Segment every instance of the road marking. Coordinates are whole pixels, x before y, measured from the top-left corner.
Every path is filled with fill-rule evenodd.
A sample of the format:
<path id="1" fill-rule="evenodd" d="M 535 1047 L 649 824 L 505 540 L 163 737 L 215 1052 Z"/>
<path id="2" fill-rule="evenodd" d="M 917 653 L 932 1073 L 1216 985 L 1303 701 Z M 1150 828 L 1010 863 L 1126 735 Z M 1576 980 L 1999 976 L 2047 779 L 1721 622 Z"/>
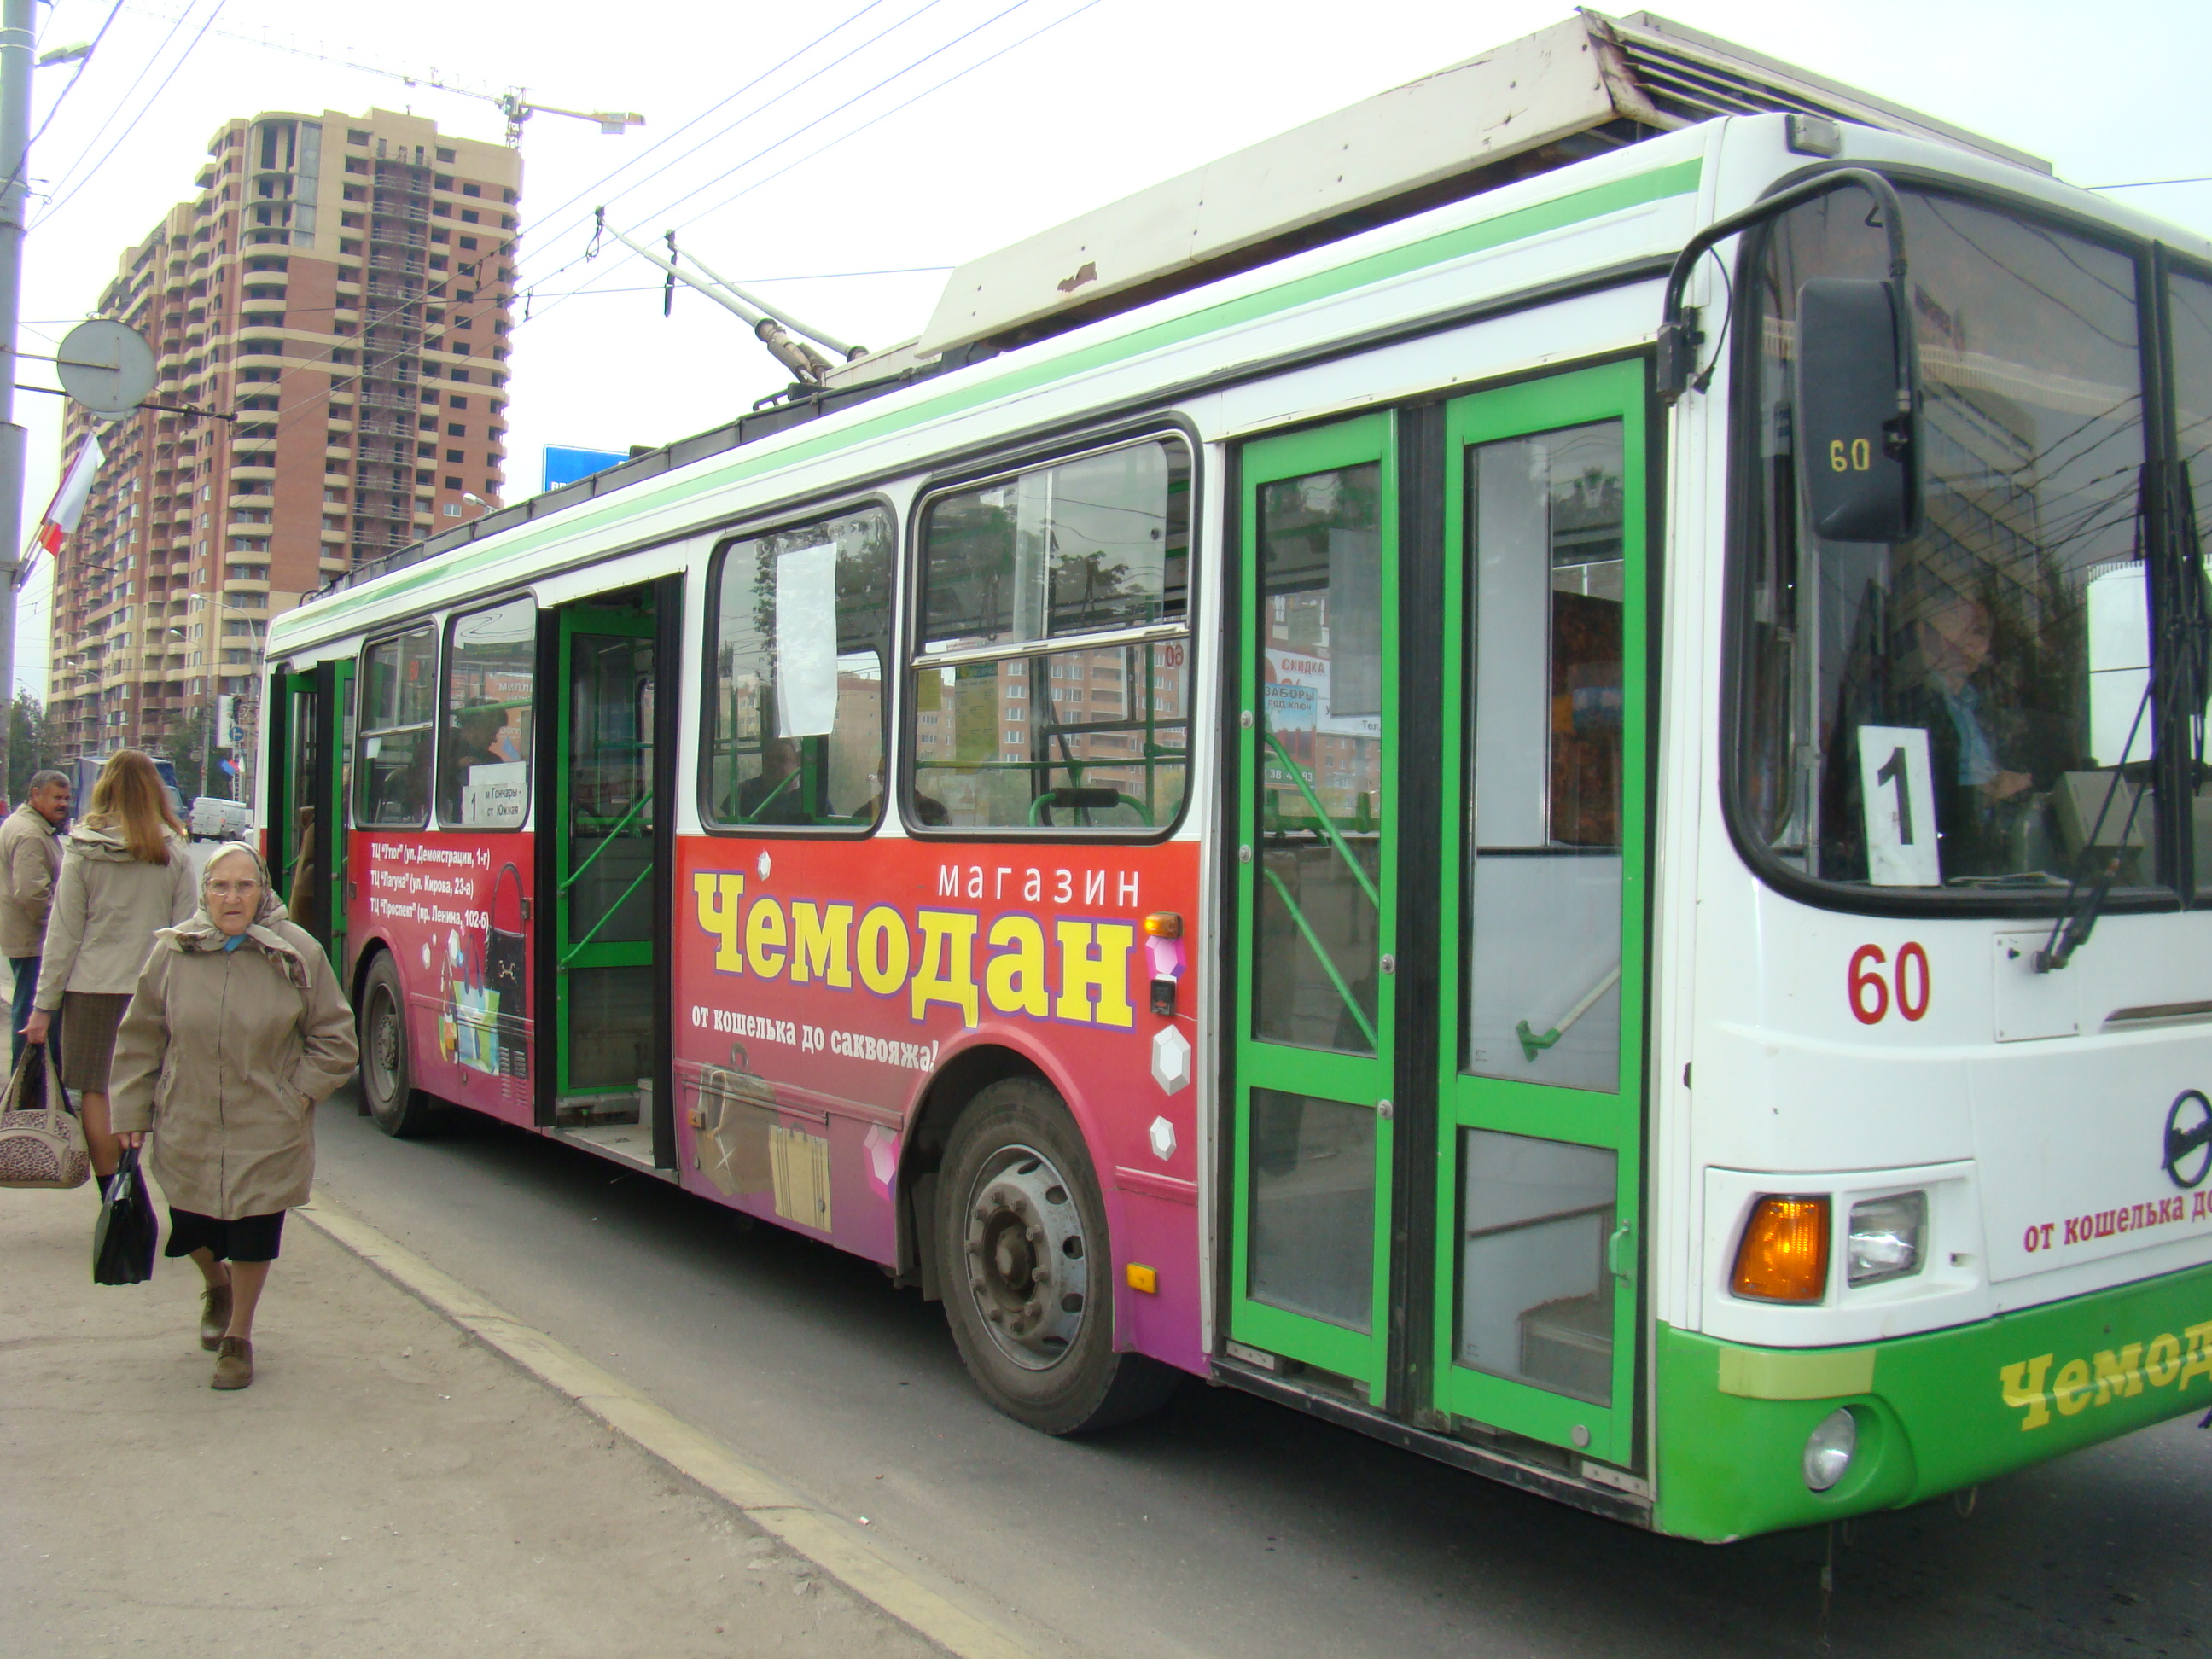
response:
<path id="1" fill-rule="evenodd" d="M 850 1522 L 808 1503 L 771 1474 L 543 1332 L 527 1326 L 340 1206 L 319 1188 L 300 1216 L 397 1285 L 639 1447 L 739 1510 L 749 1520 L 895 1619 L 962 1659 L 1036 1659 L 1031 1650 L 919 1581 L 884 1555 Z"/>

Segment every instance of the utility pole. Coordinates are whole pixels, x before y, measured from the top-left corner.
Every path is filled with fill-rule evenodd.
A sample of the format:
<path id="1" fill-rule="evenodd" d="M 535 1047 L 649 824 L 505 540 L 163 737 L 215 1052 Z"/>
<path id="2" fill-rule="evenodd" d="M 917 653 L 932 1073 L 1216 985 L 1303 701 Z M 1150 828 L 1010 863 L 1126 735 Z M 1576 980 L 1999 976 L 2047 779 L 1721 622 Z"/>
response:
<path id="1" fill-rule="evenodd" d="M 7 167 L 0 193 L 0 690 L 10 709 L 15 701 L 16 580 L 22 544 L 22 507 L 27 436 L 14 415 L 22 258 L 28 187 L 30 116 L 36 35 L 34 0 L 0 0 L 0 162 Z M 0 718 L 0 793 L 4 793 L 9 773 L 11 719 Z"/>

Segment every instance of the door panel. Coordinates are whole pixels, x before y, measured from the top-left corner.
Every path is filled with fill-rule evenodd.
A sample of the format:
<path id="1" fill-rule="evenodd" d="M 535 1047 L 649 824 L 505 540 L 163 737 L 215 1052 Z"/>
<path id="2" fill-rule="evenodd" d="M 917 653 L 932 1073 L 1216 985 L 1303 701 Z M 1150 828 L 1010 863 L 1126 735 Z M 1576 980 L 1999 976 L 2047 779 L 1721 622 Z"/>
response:
<path id="1" fill-rule="evenodd" d="M 1390 971 L 1395 885 L 1395 762 L 1390 732 L 1396 602 L 1394 421 L 1380 415 L 1253 445 L 1243 451 L 1243 610 L 1252 645 L 1240 690 L 1239 915 L 1246 920 L 1239 949 L 1234 1291 L 1229 1326 L 1239 1340 L 1346 1376 L 1381 1398 L 1385 1356 L 1394 998 Z"/>
<path id="2" fill-rule="evenodd" d="M 1632 1465 L 1642 1108 L 1646 713 L 1644 364 L 1564 372 L 1398 417 L 1382 414 L 1249 445 L 1241 453 L 1242 635 L 1250 642 L 1237 690 L 1236 1088 L 1228 1332 L 1238 1342 L 1348 1380 L 1387 1409 L 1425 1423 L 1455 1418 Z M 1442 783 L 1414 778 L 1420 821 L 1401 821 L 1401 714 L 1418 747 L 1441 746 Z M 1421 871 L 1401 923 L 1422 959 L 1396 963 L 1400 866 Z M 1398 541 L 1402 507 L 1411 573 L 1441 587 L 1401 606 Z M 1397 672 L 1404 645 L 1431 669 L 1401 694 Z M 1428 1357 L 1390 1364 L 1394 1328 Z M 1411 1092 L 1404 1115 L 1389 1102 L 1395 1077 Z M 1399 1157 L 1401 1132 L 1433 1152 Z"/>
<path id="3" fill-rule="evenodd" d="M 654 860 L 655 627 L 651 611 L 571 606 L 558 612 L 561 774 L 556 786 L 555 941 L 557 1018 L 556 1122 L 635 1114 L 640 1080 L 653 1076 L 655 979 L 652 947 L 653 918 L 659 901 Z"/>
<path id="4" fill-rule="evenodd" d="M 1444 912 L 1437 1278 L 1437 1408 L 1622 1463 L 1633 1457 L 1637 1233 L 1640 1173 L 1645 825 L 1645 624 L 1644 366 L 1629 362 L 1567 374 L 1456 400 L 1446 409 L 1445 624 L 1460 663 L 1445 687 L 1449 769 L 1443 811 Z"/>

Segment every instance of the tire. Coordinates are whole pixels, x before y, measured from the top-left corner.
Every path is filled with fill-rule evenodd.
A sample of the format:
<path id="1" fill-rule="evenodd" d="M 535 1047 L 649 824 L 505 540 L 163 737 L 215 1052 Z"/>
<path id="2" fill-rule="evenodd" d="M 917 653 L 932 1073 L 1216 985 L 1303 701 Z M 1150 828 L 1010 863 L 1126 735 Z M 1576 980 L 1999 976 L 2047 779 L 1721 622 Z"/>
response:
<path id="1" fill-rule="evenodd" d="M 434 1099 L 412 1085 L 404 992 L 390 952 L 379 951 L 364 981 L 357 1021 L 362 1087 L 368 1111 L 380 1130 L 398 1139 L 416 1138 L 434 1130 L 441 1115 Z"/>
<path id="2" fill-rule="evenodd" d="M 1147 1357 L 1114 1350 L 1111 1249 L 1097 1182 L 1075 1123 L 1054 1091 L 1035 1079 L 1015 1078 L 988 1085 L 970 1101 L 955 1127 L 939 1179 L 936 1244 L 946 1316 L 964 1363 L 980 1389 L 1000 1412 L 1053 1436 L 1091 1432 L 1127 1422 L 1164 1404 L 1180 1382 L 1180 1373 Z"/>

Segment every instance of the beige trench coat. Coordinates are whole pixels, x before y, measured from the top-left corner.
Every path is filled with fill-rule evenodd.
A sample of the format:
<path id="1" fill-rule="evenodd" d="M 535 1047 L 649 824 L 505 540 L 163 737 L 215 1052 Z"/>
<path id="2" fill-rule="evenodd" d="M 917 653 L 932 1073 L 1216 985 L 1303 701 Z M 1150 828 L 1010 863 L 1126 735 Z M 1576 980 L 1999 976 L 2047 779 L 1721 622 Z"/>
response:
<path id="1" fill-rule="evenodd" d="M 319 946 L 273 903 L 234 951 L 222 950 L 223 936 L 204 914 L 160 933 L 118 1032 L 111 1080 L 111 1122 L 117 1132 L 152 1130 L 150 1167 L 172 1206 L 228 1220 L 290 1208 L 307 1200 L 313 1172 L 313 1108 L 353 1075 L 357 1056 L 352 1015 L 336 975 Z"/>
<path id="2" fill-rule="evenodd" d="M 136 860 L 117 835 L 80 823 L 64 840 L 63 865 L 47 924 L 35 1006 L 50 1012 L 60 1007 L 64 993 L 129 994 L 137 982 L 158 930 L 185 921 L 198 907 L 197 884 L 186 842 L 172 832 L 167 835 L 169 862 L 160 866 Z"/>
<path id="3" fill-rule="evenodd" d="M 12 958 L 40 955 L 62 852 L 52 823 L 26 802 L 0 821 L 0 954 Z"/>

